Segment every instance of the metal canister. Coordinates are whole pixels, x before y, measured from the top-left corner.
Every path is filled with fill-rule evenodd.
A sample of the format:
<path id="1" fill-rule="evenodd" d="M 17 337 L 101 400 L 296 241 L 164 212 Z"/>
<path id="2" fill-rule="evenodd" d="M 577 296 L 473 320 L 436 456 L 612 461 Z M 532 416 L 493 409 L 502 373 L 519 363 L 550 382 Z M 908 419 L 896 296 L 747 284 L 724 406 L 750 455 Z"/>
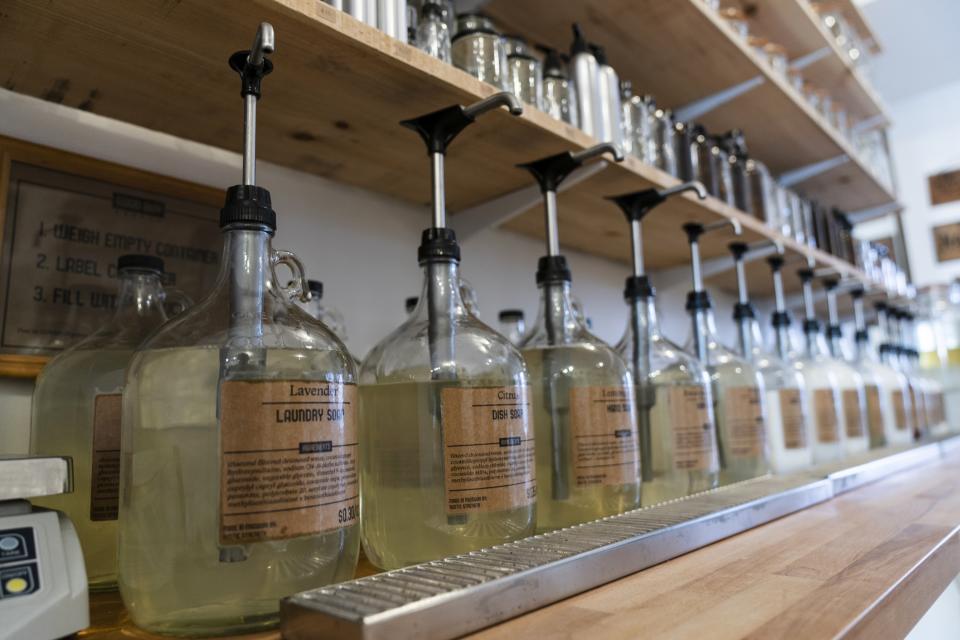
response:
<path id="1" fill-rule="evenodd" d="M 752 210 L 753 215 L 773 228 L 776 228 L 778 215 L 775 188 L 775 183 L 767 167 L 761 162 L 751 158 L 746 161 L 746 174 L 748 185 L 751 195 Z"/>
<path id="2" fill-rule="evenodd" d="M 699 159 L 696 155 L 696 146 L 694 141 L 696 135 L 695 128 L 692 124 L 682 121 L 673 122 L 674 130 L 674 145 L 677 170 L 677 177 L 683 181 L 696 180 Z"/>
<path id="3" fill-rule="evenodd" d="M 674 176 L 678 176 L 678 171 L 674 140 L 675 136 L 672 111 L 668 109 L 656 108 L 651 115 L 652 134 L 653 142 L 651 149 L 653 153 L 653 164 L 662 170 Z"/>
<path id="4" fill-rule="evenodd" d="M 508 75 L 506 53 L 503 40 L 487 17 L 473 14 L 469 16 L 458 16 L 458 31 L 452 39 L 451 56 L 454 65 L 480 80 L 488 83 L 504 91 L 509 91 Z"/>
<path id="5" fill-rule="evenodd" d="M 720 191 L 715 182 L 719 179 L 712 169 L 712 159 L 711 150 L 713 143 L 705 128 L 699 124 L 695 124 L 693 130 L 690 153 L 690 161 L 693 178 L 702 183 L 713 196 Z"/>
<path id="6" fill-rule="evenodd" d="M 729 156 L 724 147 L 721 140 L 714 138 L 710 147 L 711 167 L 711 171 L 714 176 L 714 188 L 713 195 L 727 204 L 732 207 L 736 206 L 734 199 L 734 193 L 731 168 L 729 161 Z"/>
<path id="7" fill-rule="evenodd" d="M 622 107 L 619 76 L 608 62 L 603 47 L 592 45 L 593 52 L 598 64 L 598 80 L 600 101 L 599 116 L 600 129 L 598 137 L 602 142 L 610 142 L 621 148 L 623 144 L 622 113 Z"/>
<path id="8" fill-rule="evenodd" d="M 595 57 L 583 35 L 578 24 L 573 24 L 574 39 L 570 51 L 570 76 L 575 86 L 579 126 L 587 135 L 598 137 L 601 130 L 600 117 L 599 111 L 601 100 L 599 85 L 599 66 Z"/>

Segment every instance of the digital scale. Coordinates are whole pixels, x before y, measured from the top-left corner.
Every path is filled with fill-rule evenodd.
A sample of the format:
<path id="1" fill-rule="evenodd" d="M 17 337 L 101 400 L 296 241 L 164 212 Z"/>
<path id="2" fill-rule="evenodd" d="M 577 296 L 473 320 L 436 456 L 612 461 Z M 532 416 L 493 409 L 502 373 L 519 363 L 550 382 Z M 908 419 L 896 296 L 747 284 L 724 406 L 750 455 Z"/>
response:
<path id="1" fill-rule="evenodd" d="M 70 458 L 57 457 L 0 457 L 0 640 L 51 640 L 75 633 L 89 626 L 89 607 L 86 572 L 80 544 L 73 524 L 62 512 L 32 506 L 28 499 L 65 493 L 72 491 L 72 471 Z"/>

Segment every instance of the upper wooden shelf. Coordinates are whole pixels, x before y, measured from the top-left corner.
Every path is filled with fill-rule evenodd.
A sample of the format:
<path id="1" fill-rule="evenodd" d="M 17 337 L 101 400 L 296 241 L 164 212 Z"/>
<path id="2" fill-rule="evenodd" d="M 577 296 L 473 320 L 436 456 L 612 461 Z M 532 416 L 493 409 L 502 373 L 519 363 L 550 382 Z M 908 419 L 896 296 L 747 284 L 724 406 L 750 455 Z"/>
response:
<path id="1" fill-rule="evenodd" d="M 790 60 L 795 60 L 826 48 L 829 52 L 802 70 L 803 76 L 815 86 L 825 89 L 838 101 L 845 106 L 852 121 L 868 119 L 882 125 L 888 120 L 887 112 L 879 96 L 846 53 L 838 47 L 835 40 L 806 0 L 766 0 L 762 2 L 738 0 L 750 17 L 751 27 L 758 34 L 786 47 Z"/>
<path id="2" fill-rule="evenodd" d="M 851 160 L 796 187 L 830 205 L 856 211 L 879 206 L 894 199 L 889 190 L 872 175 L 851 146 L 786 80 L 777 73 L 701 0 L 586 0 L 558 3 L 548 0 L 493 0 L 484 9 L 509 31 L 525 34 L 530 40 L 565 49 L 571 39 L 570 24 L 579 21 L 587 38 L 604 45 L 610 62 L 623 79 L 631 79 L 637 92 L 654 94 L 659 104 L 677 109 L 759 77 L 762 83 L 698 118 L 710 131 L 720 132 L 737 127 L 744 130 L 751 155 L 763 161 L 776 174 L 846 155 Z M 811 32 L 818 27 L 806 14 L 804 26 Z M 814 33 L 825 47 L 822 33 Z"/>
<path id="3" fill-rule="evenodd" d="M 278 43 L 275 72 L 266 79 L 258 117 L 259 158 L 426 206 L 431 186 L 426 152 L 417 136 L 397 124 L 400 120 L 456 103 L 468 103 L 492 94 L 494 88 L 315 0 L 251 0 L 246 12 L 203 0 L 125 2 L 102 0 L 37 3 L 26 0 L 8 0 L 0 26 L 0 70 L 9 89 L 214 146 L 239 151 L 242 137 L 242 110 L 237 76 L 226 65 L 229 54 L 247 44 L 260 20 L 276 26 Z M 484 117 L 451 146 L 446 169 L 447 201 L 453 213 L 532 185 L 531 177 L 514 165 L 549 154 L 591 146 L 595 140 L 533 108 L 516 118 L 502 111 Z M 629 258 L 628 228 L 619 211 L 602 197 L 643 188 L 673 186 L 677 180 L 630 157 L 624 164 L 613 164 L 560 195 L 561 241 L 564 246 L 627 262 Z M 747 242 L 776 235 L 762 223 L 713 199 L 701 203 L 689 196 L 668 201 L 645 221 L 645 254 L 649 269 L 681 265 L 688 261 L 687 243 L 679 227 L 686 221 L 739 220 Z M 530 235 L 543 236 L 539 204 L 506 225 Z M 701 248 L 704 259 L 725 255 L 730 237 L 718 232 L 706 239 Z M 830 259 L 816 251 L 818 262 Z"/>

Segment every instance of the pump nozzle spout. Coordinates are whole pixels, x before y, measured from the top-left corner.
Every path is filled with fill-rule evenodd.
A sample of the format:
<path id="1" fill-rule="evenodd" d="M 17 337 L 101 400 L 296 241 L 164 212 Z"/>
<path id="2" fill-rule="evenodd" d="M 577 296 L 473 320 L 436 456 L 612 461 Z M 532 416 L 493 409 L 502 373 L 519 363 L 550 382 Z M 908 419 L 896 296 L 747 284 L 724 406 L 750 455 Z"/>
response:
<path id="1" fill-rule="evenodd" d="M 272 54 L 275 50 L 275 34 L 273 26 L 269 23 L 263 21 L 259 26 L 252 46 L 247 59 L 248 64 L 258 67 L 262 67 L 266 54 Z"/>
<path id="2" fill-rule="evenodd" d="M 664 199 L 673 195 L 689 191 L 695 192 L 700 200 L 705 200 L 708 195 L 706 189 L 702 183 L 698 181 L 689 181 L 668 189 L 663 190 L 659 192 Z"/>
<path id="3" fill-rule="evenodd" d="M 582 164 L 589 160 L 607 153 L 611 154 L 616 162 L 621 162 L 624 157 L 622 151 L 618 146 L 611 143 L 602 143 L 573 154 L 572 159 L 578 164 Z"/>
<path id="4" fill-rule="evenodd" d="M 507 107 L 511 115 L 517 116 L 523 114 L 523 108 L 521 103 L 517 97 L 511 93 L 505 92 L 499 92 L 473 104 L 463 108 L 464 115 L 471 119 L 475 119 L 484 113 L 495 109 L 502 106 Z"/>

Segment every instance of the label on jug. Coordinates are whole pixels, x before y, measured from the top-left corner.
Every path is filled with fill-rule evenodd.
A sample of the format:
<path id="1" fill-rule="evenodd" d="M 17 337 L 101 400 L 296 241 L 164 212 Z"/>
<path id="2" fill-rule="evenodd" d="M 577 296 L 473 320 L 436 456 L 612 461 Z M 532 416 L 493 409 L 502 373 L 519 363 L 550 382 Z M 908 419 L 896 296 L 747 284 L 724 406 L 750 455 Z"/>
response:
<path id="1" fill-rule="evenodd" d="M 356 385 L 306 380 L 284 380 L 256 381 L 226 380 L 220 387 L 220 544 L 234 544 L 278 540 L 323 533 L 359 523 L 356 406 Z"/>
<path id="2" fill-rule="evenodd" d="M 905 395 L 903 391 L 898 389 L 892 392 L 892 401 L 895 418 L 896 429 L 902 431 L 908 429 L 907 411 Z"/>
<path id="3" fill-rule="evenodd" d="M 758 388 L 746 386 L 731 388 L 725 391 L 725 400 L 723 408 L 726 428 L 725 432 L 730 437 L 729 448 L 732 457 L 755 457 L 763 454 L 765 443 L 764 420 L 761 401 L 761 395 Z"/>
<path id="4" fill-rule="evenodd" d="M 864 436 L 863 419 L 863 415 L 860 402 L 860 395 L 857 389 L 844 389 L 842 392 L 842 402 L 845 426 L 845 433 L 848 438 L 860 438 Z"/>
<path id="5" fill-rule="evenodd" d="M 97 394 L 94 399 L 93 435 L 91 464 L 90 521 L 104 521 L 117 520 L 119 500 L 122 393 Z"/>
<path id="6" fill-rule="evenodd" d="M 713 471 L 718 469 L 719 463 L 716 440 L 715 429 L 711 423 L 707 396 L 703 387 L 692 385 L 687 386 L 672 386 L 666 394 L 673 437 L 674 469 L 686 471 Z"/>
<path id="7" fill-rule="evenodd" d="M 878 385 L 866 385 L 865 391 L 867 410 L 868 428 L 872 442 L 882 442 L 884 438 L 884 426 L 880 400 L 880 391 Z"/>
<path id="8" fill-rule="evenodd" d="M 572 464 L 576 487 L 634 484 L 639 483 L 640 469 L 638 435 L 633 393 L 624 387 L 611 386 L 607 387 L 575 387 L 570 390 L 570 412 Z"/>
<path id="9" fill-rule="evenodd" d="M 837 415 L 834 395 L 832 389 L 814 389 L 813 394 L 813 402 L 816 425 L 817 441 L 823 443 L 834 443 L 839 441 L 839 433 L 837 421 Z"/>
<path id="10" fill-rule="evenodd" d="M 807 447 L 807 436 L 804 421 L 801 393 L 799 389 L 780 389 L 779 394 L 780 409 L 785 449 L 795 449 Z"/>
<path id="11" fill-rule="evenodd" d="M 441 409 L 444 446 L 444 472 L 447 515 L 453 515 L 506 510 L 530 505 L 536 498 L 534 444 L 528 386 L 506 386 L 502 387 L 446 387 L 441 392 Z"/>

